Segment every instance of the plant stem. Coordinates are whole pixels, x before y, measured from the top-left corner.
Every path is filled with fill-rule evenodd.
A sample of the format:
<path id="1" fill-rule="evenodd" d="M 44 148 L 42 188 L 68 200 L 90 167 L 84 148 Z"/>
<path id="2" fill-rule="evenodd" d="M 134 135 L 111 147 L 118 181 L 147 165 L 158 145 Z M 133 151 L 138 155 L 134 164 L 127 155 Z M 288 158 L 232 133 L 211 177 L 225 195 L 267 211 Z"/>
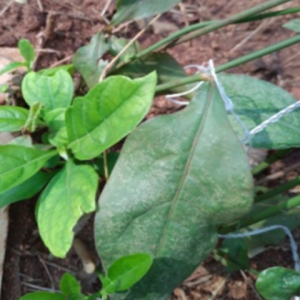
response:
<path id="1" fill-rule="evenodd" d="M 293 37 L 265 48 L 246 55 L 233 60 L 220 66 L 216 67 L 216 72 L 221 72 L 240 65 L 248 62 L 263 56 L 290 46 L 299 42 L 300 42 L 300 34 Z M 156 88 L 156 93 L 160 93 L 182 85 L 197 82 L 203 79 L 197 74 L 173 81 L 158 85 Z"/>
<path id="2" fill-rule="evenodd" d="M 228 19 L 217 21 L 205 27 L 185 35 L 175 41 L 166 44 L 162 47 L 157 49 L 157 51 L 163 50 L 170 47 L 190 40 L 203 35 L 221 28 L 226 26 L 240 21 L 251 16 L 256 15 L 264 11 L 274 7 L 293 0 L 271 0 L 255 6 L 249 9 L 243 11 L 228 18 Z"/>
<path id="3" fill-rule="evenodd" d="M 104 171 L 105 181 L 107 182 L 109 177 L 108 166 L 107 157 L 107 153 L 105 150 L 103 153 L 103 159 Z"/>
<path id="4" fill-rule="evenodd" d="M 282 193 L 294 187 L 299 184 L 300 184 L 300 176 L 299 176 L 293 180 L 287 182 L 259 196 L 255 197 L 255 202 L 260 202 L 265 200 Z"/>
<path id="5" fill-rule="evenodd" d="M 295 207 L 300 205 L 300 196 L 297 196 L 277 205 L 275 205 L 261 212 L 259 212 L 254 215 L 249 217 L 242 220 L 237 224 L 222 228 L 220 231 L 220 233 L 224 234 L 232 232 L 248 226 L 250 226 L 258 222 L 274 216 L 282 212 L 283 211 L 289 210 Z"/>
<path id="6" fill-rule="evenodd" d="M 260 173 L 264 170 L 266 169 L 272 164 L 278 160 L 283 157 L 292 150 L 288 149 L 282 149 L 284 150 L 279 150 L 277 151 L 269 157 L 264 161 L 256 166 L 252 169 L 252 174 L 255 175 L 259 174 Z"/>
<path id="7" fill-rule="evenodd" d="M 152 45 L 142 51 L 134 56 L 133 60 L 142 58 L 143 57 L 151 53 L 151 52 L 158 51 L 158 49 L 163 47 L 166 44 L 168 44 L 182 36 L 193 31 L 203 28 L 207 26 L 215 23 L 217 21 L 206 21 L 208 22 L 203 22 L 195 24 L 192 25 L 184 28 L 174 33 Z M 296 8 L 292 8 L 263 14 L 260 14 L 253 16 L 248 17 L 235 22 L 233 23 L 244 23 L 253 21 L 262 20 L 268 18 L 280 16 L 293 13 L 300 12 L 300 7 L 294 7 Z"/>

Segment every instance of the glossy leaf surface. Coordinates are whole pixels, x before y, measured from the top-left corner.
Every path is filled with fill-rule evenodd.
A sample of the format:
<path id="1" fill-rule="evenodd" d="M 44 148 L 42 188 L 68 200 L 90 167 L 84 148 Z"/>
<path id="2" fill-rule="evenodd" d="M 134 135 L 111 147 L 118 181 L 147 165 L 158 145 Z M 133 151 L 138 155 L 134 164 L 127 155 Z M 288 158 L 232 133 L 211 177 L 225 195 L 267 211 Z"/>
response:
<path id="1" fill-rule="evenodd" d="M 99 211 L 96 216 L 95 226 L 97 247 L 105 269 L 118 257 L 137 252 L 150 253 L 154 258 L 154 263 L 147 275 L 125 295 L 123 299 L 156 300 L 168 299 L 172 290 L 188 277 L 215 246 L 217 238 L 216 227 L 221 224 L 226 224 L 240 217 L 251 207 L 253 194 L 252 178 L 249 168 L 247 158 L 240 143 L 231 129 L 223 103 L 214 85 L 208 84 L 209 88 L 203 90 L 194 98 L 187 108 L 176 114 L 161 116 L 150 120 L 141 125 L 129 136 L 124 145 L 119 159 L 99 200 Z"/>
<path id="2" fill-rule="evenodd" d="M 76 158 L 82 160 L 86 160 L 94 158 L 119 141 L 132 131 L 145 116 L 150 109 L 155 90 L 156 80 L 156 76 L 154 72 L 147 76 L 139 79 L 133 80 L 123 76 L 111 76 L 93 88 L 86 96 L 76 98 L 73 106 L 68 109 L 66 113 L 66 121 L 68 134 L 70 143 L 68 146 L 73 152 Z"/>
<path id="3" fill-rule="evenodd" d="M 12 106 L 0 106 L 0 131 L 3 132 L 13 132 L 20 131 L 21 128 L 25 123 L 29 115 L 29 111 L 26 109 L 20 107 Z"/>
<path id="4" fill-rule="evenodd" d="M 267 300 L 290 300 L 294 296 L 300 296 L 300 273 L 293 270 L 280 267 L 273 267 L 263 271 L 260 273 L 256 282 L 256 287 L 260 294 Z"/>
<path id="5" fill-rule="evenodd" d="M 281 88 L 268 82 L 244 75 L 238 75 L 220 74 L 219 78 L 223 85 L 227 94 L 234 104 L 234 111 L 245 125 L 249 131 L 259 125 L 264 121 L 296 101 L 293 96 Z M 271 124 L 264 130 L 254 135 L 251 139 L 251 146 L 255 148 L 261 148 L 274 149 L 296 147 L 300 146 L 300 137 L 299 133 L 300 123 L 300 107 L 298 109 L 282 117 L 278 122 Z M 232 115 L 229 115 L 231 123 L 241 139 L 245 136 L 241 126 Z"/>
<path id="6" fill-rule="evenodd" d="M 77 165 L 73 162 L 69 160 L 64 167 L 50 182 L 39 198 L 37 206 L 36 215 L 38 225 L 40 234 L 46 246 L 48 247 L 52 254 L 58 257 L 65 257 L 71 246 L 74 234 L 73 229 L 79 219 L 84 213 L 88 213 L 95 210 L 95 198 L 98 181 L 98 176 L 91 166 Z"/>
<path id="7" fill-rule="evenodd" d="M 93 36 L 89 44 L 78 49 L 76 53 L 73 58 L 73 63 L 75 67 L 80 73 L 83 77 L 87 85 L 90 89 L 97 84 L 101 74 L 103 70 L 106 66 L 108 62 L 101 60 L 102 56 L 106 53 L 109 48 L 105 41 L 104 34 L 98 33 Z"/>
<path id="8" fill-rule="evenodd" d="M 25 100 L 28 105 L 31 106 L 37 102 L 41 102 L 46 113 L 54 109 L 59 108 L 67 108 L 71 103 L 73 95 L 73 82 L 71 77 L 69 73 L 65 71 L 61 70 L 50 76 L 40 75 L 39 73 L 31 72 L 27 74 L 24 78 L 22 82 L 22 92 Z"/>
<path id="9" fill-rule="evenodd" d="M 113 26 L 132 19 L 137 20 L 155 15 L 155 14 L 159 14 L 167 11 L 177 4 L 181 0 L 163 0 L 165 1 L 157 0 L 119 0 L 117 3 L 117 12 L 114 16 L 112 22 Z"/>
<path id="10" fill-rule="evenodd" d="M 0 194 L 1 194 L 20 184 L 35 174 L 45 164 L 47 160 L 56 155 L 57 151 L 44 151 L 36 149 L 23 146 L 15 145 L 0 145 L 0 164 L 1 162 L 0 175 L 1 180 L 0 183 Z"/>
<path id="11" fill-rule="evenodd" d="M 106 278 L 103 280 L 102 293 L 109 294 L 127 290 L 142 278 L 149 270 L 153 262 L 153 259 L 151 255 L 144 253 L 134 254 L 123 257 L 115 261 L 108 269 Z"/>

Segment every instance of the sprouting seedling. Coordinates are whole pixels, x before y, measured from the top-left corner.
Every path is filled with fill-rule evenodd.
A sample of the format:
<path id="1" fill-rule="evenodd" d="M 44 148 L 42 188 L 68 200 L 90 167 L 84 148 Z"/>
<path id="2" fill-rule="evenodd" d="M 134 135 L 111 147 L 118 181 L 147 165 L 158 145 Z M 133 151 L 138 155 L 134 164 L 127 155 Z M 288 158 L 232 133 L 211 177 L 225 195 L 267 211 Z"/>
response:
<path id="1" fill-rule="evenodd" d="M 0 71 L 0 75 L 4 74 L 5 73 L 10 72 L 18 68 L 22 67 L 26 67 L 28 72 L 32 70 L 34 61 L 35 59 L 35 51 L 33 46 L 28 39 L 21 39 L 18 44 L 18 48 L 21 54 L 25 61 L 23 62 L 17 62 L 19 61 L 9 63 L 1 70 Z"/>

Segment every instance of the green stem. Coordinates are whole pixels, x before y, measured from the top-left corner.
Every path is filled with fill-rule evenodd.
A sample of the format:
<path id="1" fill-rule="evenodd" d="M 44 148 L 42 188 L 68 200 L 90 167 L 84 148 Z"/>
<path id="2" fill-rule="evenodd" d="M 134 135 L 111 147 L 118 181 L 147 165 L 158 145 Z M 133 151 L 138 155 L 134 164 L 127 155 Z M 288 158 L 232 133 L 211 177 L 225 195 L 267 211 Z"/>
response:
<path id="1" fill-rule="evenodd" d="M 221 72 L 232 68 L 248 62 L 258 58 L 277 51 L 290 46 L 299 42 L 300 42 L 300 34 L 293 37 L 272 45 L 263 49 L 259 50 L 244 56 L 238 58 L 222 65 L 216 67 L 216 72 Z M 182 85 L 197 82 L 203 79 L 197 74 L 173 81 L 158 85 L 156 88 L 156 93 L 160 93 Z"/>
<path id="2" fill-rule="evenodd" d="M 279 150 L 277 151 L 269 157 L 264 161 L 256 166 L 252 169 L 252 174 L 255 175 L 259 174 L 260 173 L 266 169 L 272 164 L 278 160 L 283 157 L 292 150 L 288 149 L 282 149 L 284 150 Z"/>
<path id="3" fill-rule="evenodd" d="M 270 9 L 274 7 L 293 0 L 270 0 L 246 10 L 232 16 L 224 20 L 216 21 L 212 24 L 200 29 L 185 35 L 177 40 L 167 44 L 162 47 L 157 49 L 159 51 L 181 43 L 186 42 L 190 40 L 203 35 L 221 28 L 226 26 L 240 21 L 251 16 L 256 15 L 266 10 Z"/>
<path id="4" fill-rule="evenodd" d="M 250 226 L 256 223 L 264 220 L 274 216 L 282 212 L 282 211 L 286 211 L 300 205 L 300 196 L 297 196 L 277 205 L 275 205 L 261 212 L 255 213 L 255 215 L 249 217 L 242 220 L 236 224 L 227 227 L 221 228 L 220 233 L 224 234 L 232 232 L 240 229 L 246 227 Z"/>
<path id="5" fill-rule="evenodd" d="M 143 57 L 155 51 L 158 51 L 158 49 L 163 47 L 166 44 L 168 44 L 172 42 L 182 36 L 186 34 L 205 27 L 209 25 L 213 24 L 217 21 L 206 21 L 208 22 L 203 22 L 195 24 L 192 25 L 184 28 L 174 33 L 152 45 L 142 51 L 136 55 L 132 58 L 133 60 L 142 58 Z M 235 22 L 233 23 L 244 23 L 254 21 L 263 20 L 263 19 L 275 17 L 293 13 L 300 12 L 300 7 L 296 7 L 294 8 L 293 8 L 262 14 L 257 15 L 248 17 Z"/>
<path id="6" fill-rule="evenodd" d="M 298 176 L 298 177 L 293 180 L 292 180 L 281 185 L 276 188 L 269 191 L 263 194 L 256 197 L 255 198 L 255 202 L 260 202 L 275 196 L 284 192 L 294 187 L 299 184 L 300 184 L 300 176 Z"/>

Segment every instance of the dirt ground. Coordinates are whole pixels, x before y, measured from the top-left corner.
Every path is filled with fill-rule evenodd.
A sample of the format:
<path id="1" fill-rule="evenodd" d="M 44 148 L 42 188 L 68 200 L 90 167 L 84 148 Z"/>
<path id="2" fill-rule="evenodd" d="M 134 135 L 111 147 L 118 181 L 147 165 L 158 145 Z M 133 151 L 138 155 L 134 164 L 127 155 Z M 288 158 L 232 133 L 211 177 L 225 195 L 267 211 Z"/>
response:
<path id="1" fill-rule="evenodd" d="M 0 0 L 0 47 L 16 47 L 19 38 L 28 38 L 39 52 L 38 68 L 48 67 L 61 63 L 68 63 L 76 50 L 88 42 L 93 35 L 106 24 L 113 12 L 112 4 L 104 13 L 107 0 L 27 0 L 27 4 L 20 4 L 15 1 Z M 15 300 L 26 293 L 38 290 L 58 290 L 58 284 L 63 272 L 70 272 L 80 279 L 86 292 L 96 292 L 100 285 L 96 278 L 86 275 L 82 270 L 82 263 L 73 249 L 64 260 L 54 258 L 44 246 L 39 237 L 34 216 L 35 199 L 28 201 L 21 202 L 10 206 L 10 220 L 2 292 L 2 300 Z M 190 64 L 201 64 L 212 58 L 217 65 L 272 44 L 294 35 L 293 32 L 281 27 L 292 16 L 275 18 L 249 24 L 232 25 L 191 42 L 180 45 L 168 51 L 184 66 Z M 187 281 L 175 290 L 172 299 L 210 300 L 217 299 L 229 300 L 238 299 L 252 300 L 261 299 L 256 293 L 254 288 L 255 276 L 247 272 L 227 273 L 224 267 L 210 256 Z M 161 16 L 158 25 L 141 37 L 140 42 L 146 46 L 174 31 L 189 24 L 215 19 L 222 19 L 264 1 L 260 0 L 239 1 L 229 0 L 186 0 L 169 12 Z M 289 48 L 249 63 L 230 71 L 252 75 L 276 83 L 291 92 L 299 100 L 300 94 L 299 68 L 300 45 L 295 45 Z M 251 268 L 259 270 L 276 265 L 293 266 L 291 254 L 283 246 L 265 251 L 251 260 Z M 78 235 L 87 246 L 98 266 L 100 264 L 93 243 L 93 217 Z M 175 106 L 160 97 L 155 100 L 149 116 L 153 116 L 171 111 Z M 140 23 L 132 23 L 122 30 L 122 35 L 129 38 L 139 31 Z M 276 8 L 281 9 L 300 5 L 300 1 L 296 0 Z M 291 160 L 293 164 L 299 158 L 299 154 Z M 300 238 L 298 231 L 295 238 Z M 285 168 L 283 163 L 279 168 Z"/>

